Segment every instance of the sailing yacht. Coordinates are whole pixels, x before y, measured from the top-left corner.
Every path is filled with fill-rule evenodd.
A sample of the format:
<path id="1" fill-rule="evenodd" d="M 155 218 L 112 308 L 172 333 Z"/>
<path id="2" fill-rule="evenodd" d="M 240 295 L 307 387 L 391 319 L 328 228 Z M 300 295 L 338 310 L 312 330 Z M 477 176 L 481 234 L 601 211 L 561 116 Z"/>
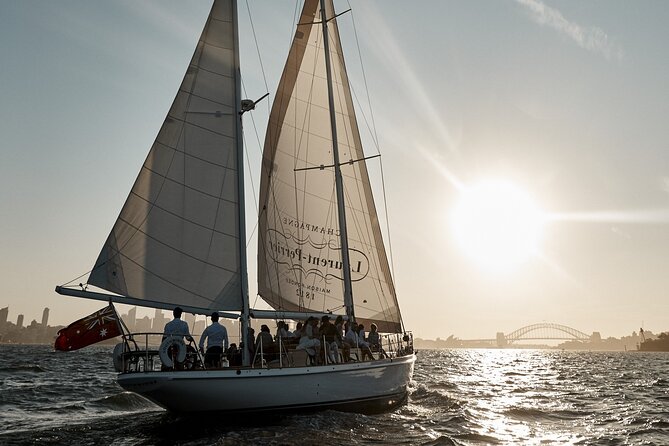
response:
<path id="1" fill-rule="evenodd" d="M 262 158 L 258 221 L 258 294 L 273 310 L 251 309 L 248 290 L 244 198 L 242 115 L 255 107 L 254 101 L 242 100 L 236 0 L 215 0 L 177 95 L 121 211 L 85 284 L 57 286 L 59 294 L 161 309 L 180 307 L 188 313 L 208 315 L 214 313 L 239 320 L 241 342 L 247 346 L 254 344 L 248 330 L 252 319 L 299 320 L 326 315 L 369 326 L 374 323 L 384 335 L 383 347 L 371 360 L 331 361 L 328 354 L 314 360 L 278 340 L 279 354 L 265 359 L 260 345 L 254 356 L 244 347 L 241 365 L 205 369 L 197 353 L 184 349 L 168 338 L 157 349 L 151 345 L 151 334 L 126 333 L 114 352 L 119 384 L 171 411 L 182 413 L 210 411 L 236 413 L 256 411 L 325 408 L 370 412 L 390 409 L 405 400 L 415 360 L 411 335 L 404 328 L 380 228 L 355 113 L 332 0 L 305 0 L 271 110 Z M 168 346 L 191 358 L 183 368 L 174 367 L 166 353 Z"/>

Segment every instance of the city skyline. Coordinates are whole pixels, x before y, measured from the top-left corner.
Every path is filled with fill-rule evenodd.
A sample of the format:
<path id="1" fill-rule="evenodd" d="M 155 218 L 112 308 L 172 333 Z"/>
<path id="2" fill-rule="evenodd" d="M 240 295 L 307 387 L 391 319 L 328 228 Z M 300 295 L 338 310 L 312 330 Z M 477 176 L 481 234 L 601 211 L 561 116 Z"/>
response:
<path id="1" fill-rule="evenodd" d="M 669 203 L 669 130 L 664 122 L 669 102 L 667 51 L 669 4 L 662 2 L 598 2 L 520 0 L 422 3 L 420 8 L 407 8 L 404 1 L 351 1 L 352 13 L 338 18 L 357 103 L 361 128 L 376 125 L 376 136 L 362 135 L 367 153 L 382 152 L 387 206 L 377 197 L 381 220 L 389 220 L 393 275 L 406 328 L 424 339 L 454 334 L 473 339 L 489 336 L 487 326 L 505 332 L 546 320 L 618 337 L 643 327 L 655 332 L 668 331 Z M 175 94 L 211 3 L 207 2 L 49 2 L 28 0 L 0 3 L 0 56 L 6 61 L 0 93 L 3 162 L 0 166 L 0 205 L 6 214 L 0 221 L 0 275 L 6 285 L 0 304 L 27 316 L 34 308 L 50 307 L 49 319 L 62 326 L 100 308 L 100 302 L 57 296 L 52 289 L 61 283 L 85 281 Z M 260 0 L 250 5 L 263 62 L 260 67 L 246 6 L 240 2 L 243 87 L 248 97 L 274 96 L 295 20 L 293 4 Z M 263 306 L 255 296 L 255 204 L 262 143 L 269 100 L 244 118 L 249 171 L 247 175 L 247 220 L 250 296 L 253 304 Z M 365 77 L 359 67 L 356 47 L 361 48 Z M 373 179 L 378 179 L 379 166 L 370 162 Z M 365 105 L 368 87 L 372 107 Z M 142 317 L 154 310 L 139 310 Z"/>
<path id="2" fill-rule="evenodd" d="M 138 307 L 122 305 L 128 311 L 124 313 L 117 310 L 124 323 L 124 329 L 132 333 L 162 333 L 165 324 L 173 319 L 170 311 L 165 310 L 153 309 L 153 318 L 146 314 L 141 317 L 136 316 Z M 493 341 L 493 347 L 497 345 L 500 336 L 507 333 L 500 332 L 491 327 L 488 332 L 487 338 L 471 339 L 464 339 L 456 333 L 445 333 L 432 338 L 426 338 L 416 337 L 419 343 L 423 342 L 423 346 L 418 348 L 434 348 L 467 347 L 480 348 Z M 191 334 L 198 337 L 210 322 L 209 318 L 202 315 L 196 315 L 183 312 L 182 319 L 188 323 Z M 42 322 L 38 323 L 36 318 L 29 324 L 18 326 L 19 321 L 23 324 L 25 315 L 17 314 L 17 328 L 26 328 L 32 326 L 36 326 L 48 328 L 61 328 L 70 324 L 61 324 L 53 326 L 48 325 L 48 318 L 49 308 L 44 308 Z M 235 320 L 222 318 L 221 322 L 228 330 L 231 342 L 238 342 L 239 334 L 239 327 Z M 0 335 L 4 326 L 10 321 L 8 307 L 0 308 Z M 605 333 L 594 331 L 588 336 L 600 342 L 604 339 L 618 339 Z M 640 339 L 640 335 L 636 329 L 620 338 L 632 339 L 627 344 L 632 345 Z M 661 331 L 655 333 L 650 330 L 645 330 L 646 335 L 654 339 Z M 262 322 L 268 322 L 255 320 L 252 326 L 258 331 Z M 294 329 L 295 322 L 287 321 L 290 329 Z M 274 331 L 274 325 L 270 323 L 270 330 Z M 53 331 L 52 335 L 55 337 L 57 331 Z M 541 325 L 557 325 L 555 324 L 537 324 Z M 573 330 L 570 326 L 564 328 Z M 424 342 L 430 342 L 433 344 L 424 344 Z M 522 342 L 519 346 L 524 348 Z M 575 337 L 573 341 L 579 341 Z"/>

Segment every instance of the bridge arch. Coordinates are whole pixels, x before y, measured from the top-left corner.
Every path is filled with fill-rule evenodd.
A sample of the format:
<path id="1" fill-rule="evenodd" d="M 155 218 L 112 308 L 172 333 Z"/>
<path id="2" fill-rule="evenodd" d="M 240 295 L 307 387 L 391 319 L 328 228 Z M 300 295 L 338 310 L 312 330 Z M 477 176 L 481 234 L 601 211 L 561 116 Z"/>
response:
<path id="1" fill-rule="evenodd" d="M 504 335 L 505 341 L 509 344 L 519 340 L 578 340 L 585 341 L 590 340 L 590 336 L 578 330 L 564 325 L 553 323 L 538 323 L 523 327 Z"/>

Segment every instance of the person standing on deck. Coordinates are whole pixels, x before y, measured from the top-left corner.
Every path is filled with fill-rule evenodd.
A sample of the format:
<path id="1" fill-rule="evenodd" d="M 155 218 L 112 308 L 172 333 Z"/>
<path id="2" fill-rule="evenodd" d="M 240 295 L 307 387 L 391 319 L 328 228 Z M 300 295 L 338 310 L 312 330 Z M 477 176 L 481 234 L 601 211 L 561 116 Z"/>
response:
<path id="1" fill-rule="evenodd" d="M 207 339 L 207 348 L 204 361 L 206 366 L 211 367 L 220 367 L 220 363 L 222 355 L 228 348 L 228 338 L 227 329 L 218 322 L 219 318 L 219 314 L 215 312 L 211 314 L 211 325 L 205 328 L 200 339 L 199 344 L 200 351 L 204 353 L 204 347 L 205 339 Z"/>
<path id="2" fill-rule="evenodd" d="M 181 338 L 185 337 L 188 341 L 192 342 L 194 340 L 190 334 L 189 329 L 187 322 L 181 320 L 181 316 L 184 311 L 179 307 L 175 307 L 173 311 L 174 319 L 166 324 L 164 328 L 163 340 L 170 336 L 181 337 Z"/>

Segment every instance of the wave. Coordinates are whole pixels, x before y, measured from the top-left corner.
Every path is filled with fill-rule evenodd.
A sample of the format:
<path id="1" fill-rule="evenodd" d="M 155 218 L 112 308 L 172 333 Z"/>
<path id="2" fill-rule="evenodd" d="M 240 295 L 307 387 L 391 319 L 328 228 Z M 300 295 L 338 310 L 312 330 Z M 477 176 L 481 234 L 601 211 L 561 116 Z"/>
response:
<path id="1" fill-rule="evenodd" d="M 475 433 L 469 433 L 463 434 L 457 436 L 458 439 L 470 442 L 488 444 L 499 444 L 500 442 L 499 440 L 493 437 L 481 434 Z"/>
<path id="2" fill-rule="evenodd" d="M 18 365 L 15 366 L 0 367 L 0 374 L 5 374 L 26 373 L 42 373 L 47 372 L 47 370 L 38 365 Z"/>
<path id="3" fill-rule="evenodd" d="M 504 414 L 517 419 L 525 420 L 552 419 L 560 416 L 555 413 L 551 412 L 550 413 L 536 408 L 529 408 L 515 407 L 505 411 Z"/>
<path id="4" fill-rule="evenodd" d="M 410 393 L 409 397 L 410 401 L 416 403 L 420 402 L 421 405 L 435 406 L 448 411 L 458 410 L 462 408 L 461 402 L 449 396 L 442 390 L 438 388 L 436 389 L 419 383 Z"/>
<path id="5" fill-rule="evenodd" d="M 33 409 L 31 409 L 37 412 L 56 413 L 58 414 L 74 412 L 82 412 L 86 410 L 86 408 L 83 402 L 76 402 L 70 404 L 58 406 L 44 406 Z"/>
<path id="6" fill-rule="evenodd" d="M 461 444 L 454 440 L 450 437 L 443 435 L 431 441 L 421 443 L 421 445 L 426 446 L 455 446 Z"/>
<path id="7" fill-rule="evenodd" d="M 155 409 L 157 406 L 146 399 L 136 394 L 129 392 L 123 392 L 117 394 L 106 396 L 92 400 L 88 404 L 93 406 L 116 411 L 130 411 L 150 408 Z"/>

